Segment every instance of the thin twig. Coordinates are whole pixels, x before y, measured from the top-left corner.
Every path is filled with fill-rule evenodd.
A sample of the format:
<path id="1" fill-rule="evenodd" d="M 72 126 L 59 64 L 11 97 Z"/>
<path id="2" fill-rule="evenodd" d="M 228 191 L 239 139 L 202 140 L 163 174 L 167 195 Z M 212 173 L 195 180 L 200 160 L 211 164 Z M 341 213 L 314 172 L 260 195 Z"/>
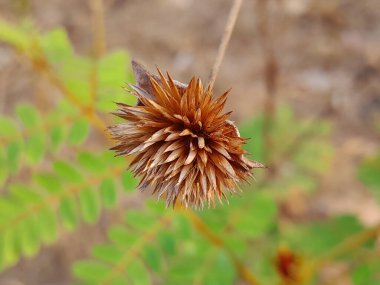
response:
<path id="1" fill-rule="evenodd" d="M 231 8 L 226 24 L 225 29 L 223 33 L 222 39 L 218 49 L 217 55 L 211 72 L 209 83 L 210 89 L 213 89 L 215 81 L 217 76 L 228 44 L 233 30 L 236 22 L 237 17 L 241 7 L 242 1 L 243 0 L 234 0 L 234 2 Z"/>
<path id="2" fill-rule="evenodd" d="M 104 20 L 104 9 L 103 0 L 91 0 L 91 5 L 93 16 L 93 50 L 94 56 L 95 58 L 99 58 L 104 55 L 104 54 L 106 50 L 106 34 Z"/>
<path id="3" fill-rule="evenodd" d="M 95 106 L 98 89 L 98 75 L 99 59 L 105 54 L 106 50 L 106 33 L 104 15 L 104 5 L 103 0 L 91 0 L 90 5 L 92 10 L 93 26 L 93 47 L 92 45 L 93 53 L 92 68 L 89 80 L 90 86 L 91 107 L 95 110 Z"/>
<path id="4" fill-rule="evenodd" d="M 270 133 L 273 123 L 275 113 L 278 75 L 278 63 L 275 55 L 274 46 L 274 41 L 270 29 L 270 16 L 268 4 L 269 0 L 257 0 L 256 5 L 256 16 L 258 20 L 257 27 L 262 51 L 264 58 L 264 65 L 263 72 L 266 94 L 266 98 L 264 104 L 264 110 L 265 118 L 263 126 L 264 150 L 265 159 L 270 163 L 269 151 L 273 145 Z M 267 173 L 272 176 L 275 172 L 275 165 L 271 165 Z"/>
<path id="5" fill-rule="evenodd" d="M 37 64 L 34 64 L 35 68 L 47 77 L 51 83 L 61 91 L 64 96 L 68 101 L 79 109 L 82 115 L 86 117 L 105 137 L 106 139 L 110 141 L 110 136 L 106 130 L 107 126 L 105 123 L 92 107 L 90 108 L 82 104 L 72 92 L 68 89 L 66 85 L 62 80 L 51 67 L 46 58 L 43 59 L 46 60 L 46 66 L 41 67 Z M 32 61 L 33 63 L 33 58 Z"/>

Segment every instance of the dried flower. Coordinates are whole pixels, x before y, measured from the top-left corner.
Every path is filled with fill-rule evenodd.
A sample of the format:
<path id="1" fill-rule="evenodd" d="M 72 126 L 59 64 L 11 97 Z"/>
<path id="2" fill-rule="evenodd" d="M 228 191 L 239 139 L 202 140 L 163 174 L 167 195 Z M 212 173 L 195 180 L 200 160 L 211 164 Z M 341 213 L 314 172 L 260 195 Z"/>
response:
<path id="1" fill-rule="evenodd" d="M 259 163 L 251 161 L 244 157 L 245 152 L 242 147 L 245 142 L 234 123 L 228 120 L 230 113 L 221 113 L 227 98 L 228 91 L 215 100 L 212 96 L 212 90 L 208 88 L 204 89 L 200 79 L 193 78 L 188 85 L 183 84 L 174 80 L 167 73 L 167 80 L 158 69 L 159 76 L 152 75 L 136 62 L 132 62 L 137 84 L 131 86 L 131 93 L 138 98 L 137 106 L 132 106 L 122 103 L 118 103 L 119 109 L 115 115 L 129 121 L 109 128 L 119 144 L 112 148 L 119 155 L 136 155 L 128 167 L 133 170 L 134 175 L 141 177 L 139 187 L 142 191 L 148 187 L 153 187 L 153 193 L 157 192 L 159 197 L 166 196 L 167 205 L 175 204 L 177 200 L 187 206 L 203 207 L 205 202 L 215 205 L 215 196 L 219 201 L 227 196 L 224 191 L 232 193 L 236 192 L 237 182 L 252 176 L 251 169 L 264 166 Z"/>

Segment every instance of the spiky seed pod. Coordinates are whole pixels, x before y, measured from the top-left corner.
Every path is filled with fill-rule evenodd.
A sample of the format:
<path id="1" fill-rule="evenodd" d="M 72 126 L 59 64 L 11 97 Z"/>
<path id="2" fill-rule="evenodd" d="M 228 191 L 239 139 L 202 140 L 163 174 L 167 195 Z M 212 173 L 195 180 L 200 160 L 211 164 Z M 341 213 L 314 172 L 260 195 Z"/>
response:
<path id="1" fill-rule="evenodd" d="M 215 205 L 215 197 L 220 201 L 226 197 L 225 191 L 232 193 L 236 192 L 237 183 L 250 177 L 252 168 L 260 168 L 264 165 L 245 158 L 242 146 L 245 142 L 234 123 L 228 120 L 230 113 L 221 113 L 227 99 L 228 91 L 218 98 L 214 100 L 211 88 L 203 88 L 201 80 L 193 78 L 188 85 L 173 80 L 168 73 L 166 79 L 158 69 L 159 76 L 152 75 L 136 62 L 132 62 L 137 85 L 130 85 L 132 94 L 138 98 L 138 105 L 132 106 L 122 103 L 117 103 L 119 108 L 115 115 L 129 121 L 109 128 L 118 144 L 112 148 L 119 155 L 135 155 L 129 166 L 133 171 L 134 175 L 141 177 L 139 188 L 143 190 L 149 187 L 153 187 L 153 193 L 157 192 L 159 197 L 166 196 L 166 205 L 175 204 L 177 200 L 187 206 L 203 207 L 205 202 Z"/>

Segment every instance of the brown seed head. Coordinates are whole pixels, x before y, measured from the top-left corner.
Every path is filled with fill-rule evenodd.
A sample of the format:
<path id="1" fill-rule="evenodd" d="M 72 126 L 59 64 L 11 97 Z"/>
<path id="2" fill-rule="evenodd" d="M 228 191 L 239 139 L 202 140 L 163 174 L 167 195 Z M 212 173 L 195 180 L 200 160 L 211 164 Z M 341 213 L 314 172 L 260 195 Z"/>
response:
<path id="1" fill-rule="evenodd" d="M 245 180 L 252 175 L 250 169 L 263 167 L 263 165 L 245 158 L 242 146 L 245 142 L 234 123 L 228 120 L 230 113 L 221 113 L 227 99 L 228 91 L 216 99 L 212 98 L 212 89 L 203 87 L 200 79 L 193 78 L 188 85 L 173 80 L 168 73 L 166 79 L 158 69 L 159 76 L 152 75 L 136 62 L 132 62 L 137 85 L 130 85 L 131 93 L 139 99 L 136 107 L 118 102 L 119 110 L 114 114 L 129 122 L 110 127 L 114 138 L 119 144 L 112 148 L 119 155 L 135 155 L 129 166 L 135 176 L 141 177 L 139 187 L 142 191 L 148 187 L 153 187 L 153 193 L 157 192 L 159 197 L 166 196 L 167 205 L 174 204 L 177 200 L 187 206 L 203 207 L 205 202 L 215 205 L 215 197 L 220 201 L 226 197 L 225 192 L 235 193 L 238 180 Z"/>

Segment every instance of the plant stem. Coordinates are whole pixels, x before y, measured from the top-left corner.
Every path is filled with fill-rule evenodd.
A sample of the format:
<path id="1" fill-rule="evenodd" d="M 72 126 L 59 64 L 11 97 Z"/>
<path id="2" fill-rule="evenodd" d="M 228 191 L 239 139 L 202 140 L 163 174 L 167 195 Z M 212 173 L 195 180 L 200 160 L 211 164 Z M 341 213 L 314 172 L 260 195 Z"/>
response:
<path id="1" fill-rule="evenodd" d="M 256 5 L 256 16 L 258 20 L 257 26 L 261 47 L 265 62 L 264 63 L 263 75 L 265 84 L 266 96 L 264 104 L 264 110 L 265 118 L 263 128 L 264 148 L 265 146 L 264 152 L 267 162 L 270 162 L 269 152 L 272 148 L 273 143 L 270 135 L 270 131 L 272 127 L 276 106 L 276 98 L 278 75 L 278 63 L 275 55 L 273 39 L 272 39 L 269 22 L 270 16 L 268 9 L 268 0 L 257 0 Z M 275 168 L 272 164 L 268 173 L 272 175 L 275 173 Z"/>
<path id="2" fill-rule="evenodd" d="M 93 48 L 94 58 L 99 58 L 103 56 L 106 50 L 106 36 L 104 16 L 104 9 L 103 0 L 91 0 L 91 2 L 90 2 L 93 15 Z"/>
<path id="3" fill-rule="evenodd" d="M 93 23 L 93 58 L 92 69 L 91 74 L 89 79 L 90 87 L 91 105 L 94 110 L 95 106 L 97 92 L 98 88 L 98 63 L 100 58 L 105 54 L 106 50 L 106 33 L 104 17 L 104 9 L 103 0 L 91 0 L 90 4 L 91 4 Z"/>
<path id="4" fill-rule="evenodd" d="M 210 77 L 209 84 L 210 89 L 213 89 L 215 82 L 217 76 L 227 47 L 233 30 L 236 22 L 237 17 L 241 8 L 242 0 L 234 0 L 234 2 L 231 8 L 226 24 L 220 44 L 218 50 L 217 54 L 211 73 Z"/>
<path id="5" fill-rule="evenodd" d="M 28 53 L 24 53 L 32 63 L 34 68 L 41 74 L 45 76 L 63 95 L 68 101 L 79 109 L 82 115 L 88 119 L 92 124 L 94 126 L 104 135 L 106 139 L 110 141 L 111 139 L 109 135 L 106 131 L 106 125 L 94 109 L 89 107 L 82 104 L 68 88 L 51 66 L 46 57 L 40 48 L 36 47 L 38 50 L 38 55 L 32 58 Z"/>

